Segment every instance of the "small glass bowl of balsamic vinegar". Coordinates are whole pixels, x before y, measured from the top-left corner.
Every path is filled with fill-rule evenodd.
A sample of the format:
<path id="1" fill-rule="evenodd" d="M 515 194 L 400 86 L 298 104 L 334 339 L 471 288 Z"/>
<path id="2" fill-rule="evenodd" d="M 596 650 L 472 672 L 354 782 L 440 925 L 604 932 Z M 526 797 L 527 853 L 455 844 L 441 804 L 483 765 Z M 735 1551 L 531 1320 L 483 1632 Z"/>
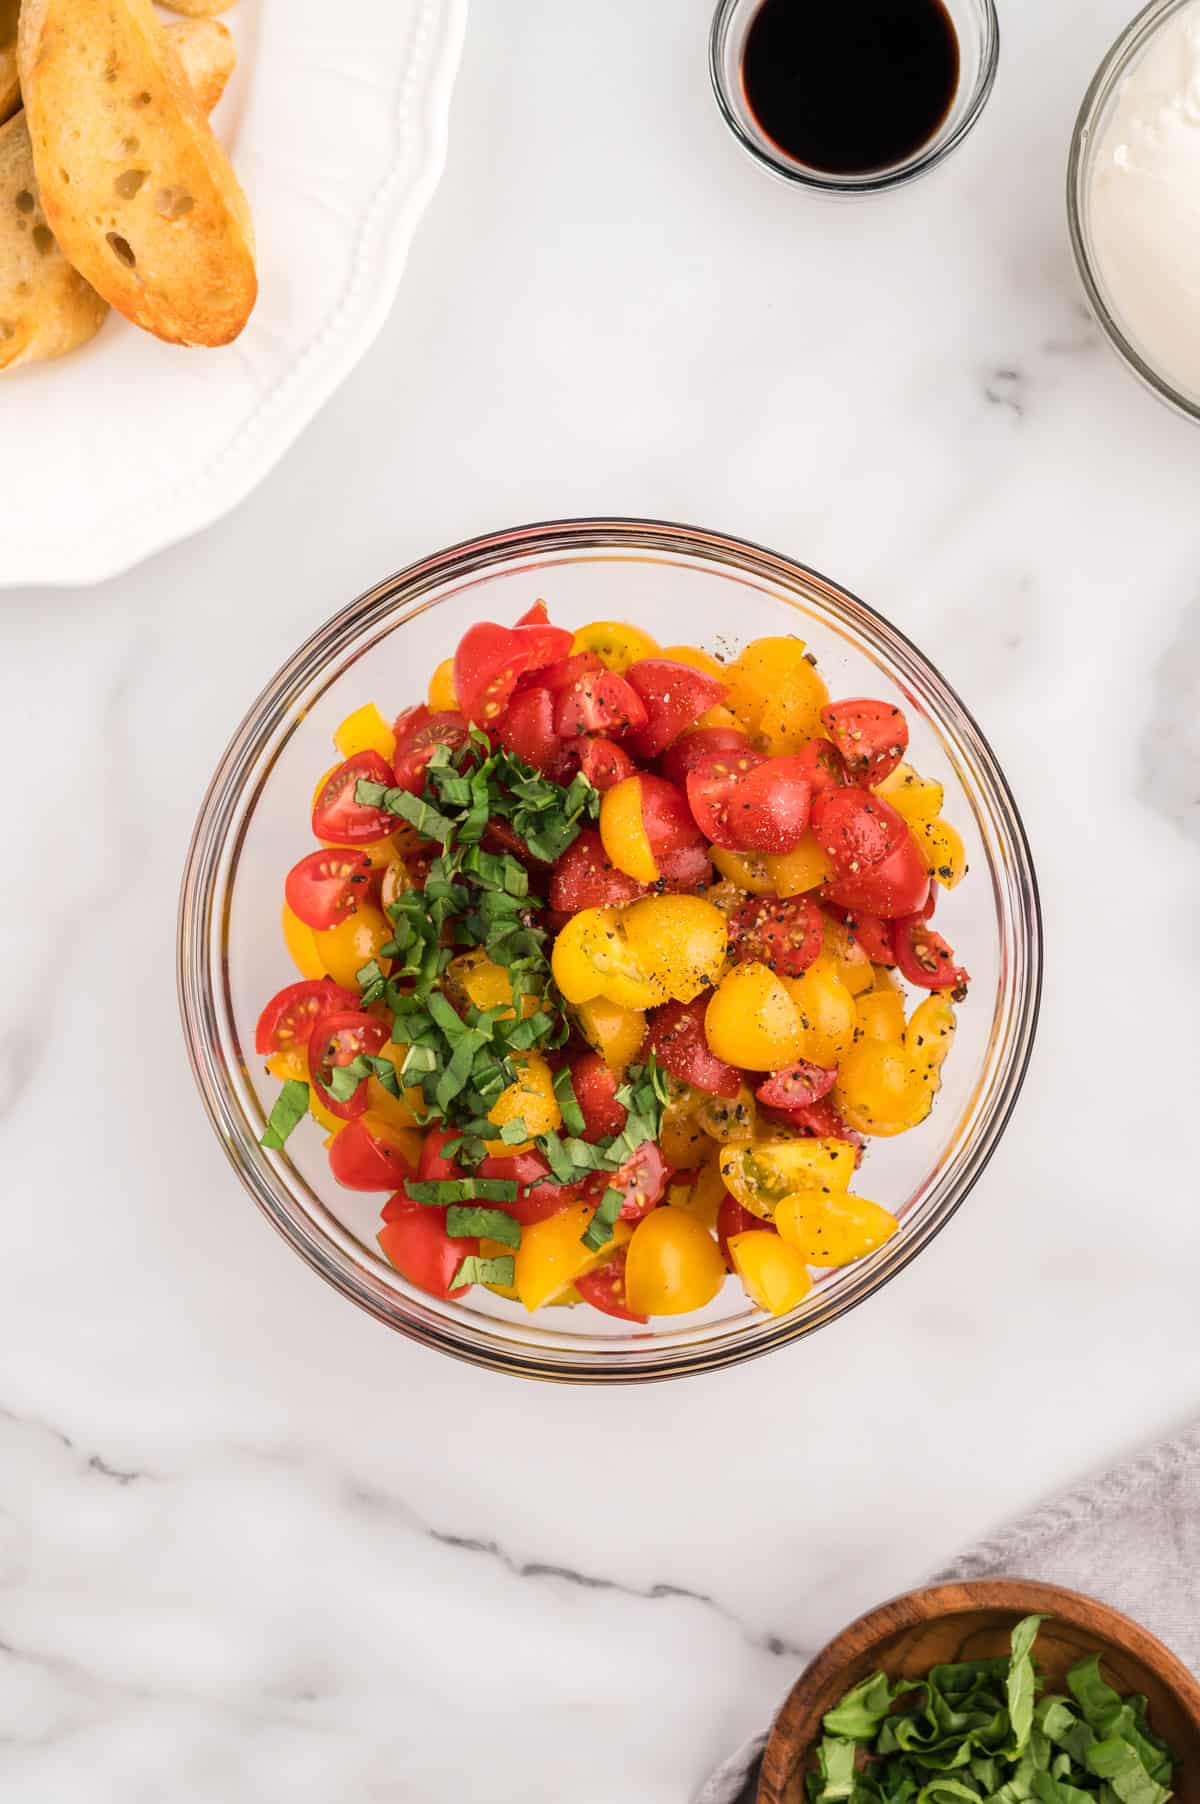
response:
<path id="1" fill-rule="evenodd" d="M 834 195 L 879 192 L 911 180 L 937 165 L 960 143 L 979 116 L 991 91 L 998 61 L 999 31 L 994 0 L 719 0 L 710 37 L 710 69 L 717 102 L 730 129 L 755 160 L 782 179 Z"/>

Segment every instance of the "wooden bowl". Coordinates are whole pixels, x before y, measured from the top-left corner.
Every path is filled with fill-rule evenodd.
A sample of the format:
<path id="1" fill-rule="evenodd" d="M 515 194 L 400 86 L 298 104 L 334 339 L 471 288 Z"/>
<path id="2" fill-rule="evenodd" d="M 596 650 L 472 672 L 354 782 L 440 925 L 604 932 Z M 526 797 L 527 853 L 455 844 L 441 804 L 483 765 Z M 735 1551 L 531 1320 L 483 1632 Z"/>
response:
<path id="1" fill-rule="evenodd" d="M 1005 1655 L 1012 1626 L 1027 1614 L 1040 1613 L 1048 1617 L 1039 1634 L 1033 1656 L 1052 1687 L 1061 1689 L 1069 1666 L 1092 1652 L 1100 1652 L 1105 1676 L 1120 1693 L 1143 1693 L 1148 1697 L 1150 1725 L 1178 1755 L 1174 1792 L 1176 1804 L 1200 1804 L 1200 1686 L 1178 1659 L 1150 1633 L 1107 1604 L 1061 1588 L 1032 1581 L 990 1580 L 930 1587 L 898 1597 L 853 1622 L 816 1657 L 797 1682 L 780 1711 L 766 1747 L 758 1795 L 759 1804 L 804 1804 L 804 1776 L 820 1735 L 822 1717 L 846 1691 L 879 1668 L 892 1677 L 920 1678 L 936 1663 Z"/>

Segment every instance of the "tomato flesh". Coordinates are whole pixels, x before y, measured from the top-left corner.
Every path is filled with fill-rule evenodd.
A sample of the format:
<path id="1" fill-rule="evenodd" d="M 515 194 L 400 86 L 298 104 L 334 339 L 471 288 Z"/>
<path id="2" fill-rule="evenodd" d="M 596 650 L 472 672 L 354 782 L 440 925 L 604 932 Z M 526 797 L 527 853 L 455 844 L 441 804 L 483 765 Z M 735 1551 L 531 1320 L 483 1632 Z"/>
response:
<path id="1" fill-rule="evenodd" d="M 731 955 L 736 962 L 754 961 L 765 965 L 771 970 L 786 976 L 798 976 L 811 965 L 821 952 L 823 941 L 823 922 L 820 908 L 807 895 L 780 900 L 770 896 L 752 897 L 738 907 L 729 918 L 729 942 Z"/>
<path id="2" fill-rule="evenodd" d="M 357 1010 L 358 996 L 326 978 L 299 981 L 280 990 L 264 1008 L 256 1027 L 255 1048 L 258 1054 L 265 1056 L 308 1046 L 316 1022 L 323 1016 L 338 1011 Z"/>
<path id="3" fill-rule="evenodd" d="M 832 905 L 833 911 L 849 929 L 860 947 L 872 963 L 890 967 L 896 964 L 892 936 L 892 923 L 880 916 L 864 910 L 853 910 Z"/>
<path id="4" fill-rule="evenodd" d="M 665 778 L 644 774 L 640 778 L 642 821 L 650 851 L 663 886 L 670 890 L 689 890 L 710 882 L 712 873 L 711 860 L 704 835 L 697 825 L 682 791 Z"/>
<path id="5" fill-rule="evenodd" d="M 652 1053 L 665 1070 L 683 1082 L 708 1094 L 731 1099 L 738 1095 L 741 1085 L 741 1071 L 717 1057 L 709 1049 L 704 1029 L 708 995 L 703 995 L 688 1003 L 670 1002 L 652 1012 L 645 1051 Z"/>
<path id="6" fill-rule="evenodd" d="M 554 729 L 562 738 L 568 740 L 584 735 L 605 735 L 624 732 L 645 722 L 646 710 L 639 696 L 626 679 L 601 666 L 599 670 L 586 669 L 558 693 L 554 706 Z"/>
<path id="7" fill-rule="evenodd" d="M 804 1061 L 799 1061 L 790 1066 L 772 1073 L 756 1090 L 757 1099 L 765 1105 L 783 1110 L 805 1109 L 829 1094 L 838 1078 L 837 1067 L 826 1068 Z"/>
<path id="8" fill-rule="evenodd" d="M 335 1097 L 328 1085 L 334 1068 L 347 1066 L 360 1054 L 377 1055 L 389 1038 L 386 1023 L 358 1008 L 324 1015 L 315 1024 L 308 1046 L 308 1056 L 310 1079 L 325 1107 L 333 1114 L 348 1121 L 363 1113 L 367 1106 L 367 1089 L 365 1079 L 359 1081 L 354 1092 L 345 1101 Z"/>
<path id="9" fill-rule="evenodd" d="M 329 1149 L 329 1164 L 332 1175 L 341 1186 L 360 1191 L 394 1191 L 415 1175 L 414 1168 L 398 1149 L 376 1134 L 360 1119 L 352 1120 L 335 1136 Z"/>
<path id="10" fill-rule="evenodd" d="M 734 1272 L 734 1266 L 728 1243 L 732 1237 L 745 1232 L 766 1230 L 776 1232 L 772 1223 L 748 1210 L 727 1192 L 721 1201 L 717 1218 L 717 1237 L 722 1256 L 729 1271 Z"/>
<path id="11" fill-rule="evenodd" d="M 290 870 L 285 881 L 285 899 L 294 914 L 306 925 L 317 931 L 329 929 L 350 916 L 370 884 L 372 867 L 367 856 L 350 848 L 333 846 L 320 849 L 305 856 Z"/>
<path id="12" fill-rule="evenodd" d="M 584 1120 L 583 1139 L 593 1143 L 621 1132 L 627 1120 L 627 1109 L 617 1098 L 618 1078 L 599 1054 L 592 1052 L 580 1056 L 573 1061 L 571 1069 L 572 1086 Z"/>
<path id="13" fill-rule="evenodd" d="M 562 765 L 562 741 L 554 727 L 554 699 L 549 689 L 538 684 L 516 695 L 495 728 L 496 737 L 504 748 L 545 774 L 553 775 Z"/>
<path id="14" fill-rule="evenodd" d="M 796 849 L 809 825 L 812 787 L 797 754 L 770 758 L 751 752 L 733 756 L 713 753 L 697 764 L 687 775 L 687 800 L 697 824 L 712 842 L 728 850 L 780 855 Z"/>
<path id="15" fill-rule="evenodd" d="M 372 750 L 365 750 L 346 760 L 332 771 L 324 783 L 313 807 L 311 824 L 314 837 L 343 845 L 356 845 L 372 842 L 388 836 L 396 827 L 396 818 L 382 809 L 357 802 L 355 792 L 360 779 L 392 787 L 393 772 L 381 754 Z"/>
<path id="16" fill-rule="evenodd" d="M 454 687 L 461 708 L 466 718 L 488 728 L 496 724 L 525 672 L 549 665 L 569 655 L 572 634 L 539 622 L 508 629 L 493 622 L 478 622 L 469 628 L 458 645 L 454 659 Z"/>
<path id="17" fill-rule="evenodd" d="M 383 1224 L 377 1236 L 378 1243 L 390 1263 L 415 1286 L 439 1298 L 457 1297 L 465 1294 L 468 1286 L 462 1284 L 452 1289 L 452 1281 L 464 1258 L 479 1253 L 479 1241 L 471 1238 L 451 1238 L 446 1231 L 447 1212 L 445 1208 L 415 1204 L 400 1194 L 385 1207 Z"/>
<path id="18" fill-rule="evenodd" d="M 628 1307 L 626 1291 L 626 1272 L 627 1248 L 623 1246 L 616 1251 L 608 1261 L 575 1279 L 575 1288 L 586 1303 L 600 1311 L 616 1318 L 644 1325 L 648 1323 L 648 1317 L 634 1312 Z"/>
<path id="19" fill-rule="evenodd" d="M 436 746 L 444 744 L 454 753 L 460 751 L 469 741 L 469 726 L 462 714 L 454 711 L 431 712 L 422 705 L 396 720 L 397 746 L 394 758 L 394 779 L 397 786 L 419 796 L 424 788 L 427 768 Z"/>
<path id="20" fill-rule="evenodd" d="M 692 667 L 662 657 L 637 660 L 626 671 L 626 680 L 639 696 L 645 711 L 645 721 L 632 730 L 631 741 L 641 757 L 648 760 L 660 755 L 725 696 L 725 687 L 713 676 Z"/>
<path id="21" fill-rule="evenodd" d="M 666 1191 L 672 1171 L 655 1142 L 648 1141 L 640 1145 L 616 1173 L 595 1173 L 585 1183 L 584 1194 L 598 1201 L 609 1187 L 624 1193 L 618 1219 L 638 1222 L 657 1205 Z"/>
<path id="22" fill-rule="evenodd" d="M 878 700 L 858 698 L 825 705 L 821 710 L 821 720 L 838 752 L 852 781 L 870 786 L 883 781 L 902 760 L 909 738 L 907 721 L 900 709 Z"/>
<path id="23" fill-rule="evenodd" d="M 970 981 L 968 971 L 956 964 L 953 950 L 942 936 L 929 928 L 925 914 L 918 913 L 892 921 L 892 943 L 896 964 L 905 980 L 930 990 L 965 990 Z"/>
<path id="24" fill-rule="evenodd" d="M 853 875 L 838 875 L 822 887 L 823 898 L 854 911 L 864 911 L 888 920 L 917 912 L 927 900 L 929 882 L 926 864 L 913 836 L 906 830 L 901 842 L 880 862 Z"/>
<path id="25" fill-rule="evenodd" d="M 584 909 L 615 906 L 634 900 L 646 893 L 646 887 L 615 867 L 606 854 L 598 831 L 588 828 L 581 831 L 574 842 L 556 862 L 550 879 L 549 900 L 551 908 L 569 915 Z"/>
<path id="26" fill-rule="evenodd" d="M 732 727 L 696 728 L 670 746 L 660 759 L 663 776 L 685 789 L 687 774 L 711 754 L 735 758 L 753 752 L 751 742 L 746 734 Z"/>
<path id="27" fill-rule="evenodd" d="M 623 747 L 605 737 L 586 735 L 577 740 L 580 770 L 598 791 L 603 792 L 634 773 L 635 764 Z"/>
<path id="28" fill-rule="evenodd" d="M 513 1156 L 488 1156 L 478 1167 L 480 1177 L 516 1181 L 519 1187 L 517 1199 L 513 1202 L 489 1204 L 508 1213 L 523 1226 L 529 1226 L 557 1214 L 570 1203 L 578 1200 L 582 1186 L 561 1184 L 552 1180 L 548 1164 L 540 1154 L 532 1152 Z"/>
<path id="29" fill-rule="evenodd" d="M 804 772 L 808 777 L 813 797 L 824 789 L 845 786 L 848 781 L 846 768 L 836 747 L 829 740 L 817 739 L 807 742 L 796 755 Z"/>

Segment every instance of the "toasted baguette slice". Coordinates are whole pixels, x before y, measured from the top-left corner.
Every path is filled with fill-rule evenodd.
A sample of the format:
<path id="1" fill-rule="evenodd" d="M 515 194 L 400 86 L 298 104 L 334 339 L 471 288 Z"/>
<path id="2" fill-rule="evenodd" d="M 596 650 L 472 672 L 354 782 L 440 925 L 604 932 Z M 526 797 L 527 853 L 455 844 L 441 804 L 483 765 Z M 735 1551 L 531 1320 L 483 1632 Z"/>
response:
<path id="1" fill-rule="evenodd" d="M 41 209 L 29 137 L 23 112 L 0 127 L 0 369 L 60 357 L 93 337 L 109 311 L 106 303 L 65 260 L 47 225 Z M 168 29 L 186 72 L 207 112 L 219 101 L 236 56 L 228 29 L 216 21 L 182 21 Z"/>
<path id="2" fill-rule="evenodd" d="M 20 90 L 17 66 L 17 31 L 20 0 L 0 0 L 0 124 L 9 117 L 20 107 Z"/>
<path id="3" fill-rule="evenodd" d="M 194 18 L 208 18 L 225 11 L 233 4 L 233 0 L 162 0 L 163 4 L 173 11 Z"/>
<path id="4" fill-rule="evenodd" d="M 151 0 L 23 0 L 17 55 L 26 114 L 45 217 L 66 258 L 115 309 L 164 340 L 194 345 L 222 345 L 237 337 L 252 310 L 257 290 L 251 223 L 246 199 L 187 80 L 178 54 L 154 13 Z"/>

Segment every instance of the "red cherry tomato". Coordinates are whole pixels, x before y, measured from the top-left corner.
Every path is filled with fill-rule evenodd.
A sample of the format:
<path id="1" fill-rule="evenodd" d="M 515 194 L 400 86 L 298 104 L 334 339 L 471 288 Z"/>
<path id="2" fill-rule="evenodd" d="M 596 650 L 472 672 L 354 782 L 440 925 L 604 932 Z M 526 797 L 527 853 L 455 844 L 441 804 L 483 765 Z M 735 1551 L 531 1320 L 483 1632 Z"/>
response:
<path id="1" fill-rule="evenodd" d="M 865 870 L 881 863 L 909 837 L 909 827 L 903 816 L 883 799 L 857 787 L 837 788 L 829 787 L 822 790 L 813 800 L 811 823 L 814 836 L 833 863 L 838 877 L 858 877 Z"/>
<path id="2" fill-rule="evenodd" d="M 906 829 L 904 837 L 891 853 L 878 863 L 860 870 L 857 875 L 837 876 L 822 888 L 823 898 L 854 911 L 862 910 L 888 919 L 918 912 L 926 902 L 929 882 L 926 862 L 912 835 Z"/>
<path id="3" fill-rule="evenodd" d="M 465 717 L 484 726 L 492 726 L 503 712 L 523 675 L 568 656 L 573 636 L 568 632 L 538 622 L 510 629 L 491 622 L 478 622 L 467 630 L 457 648 L 454 660 L 455 692 Z"/>
<path id="4" fill-rule="evenodd" d="M 394 777 L 396 785 L 418 796 L 424 788 L 426 771 L 435 747 L 443 743 L 456 753 L 469 742 L 469 727 L 462 714 L 454 711 L 431 712 L 421 704 L 396 720 L 397 744 L 394 759 Z"/>
<path id="5" fill-rule="evenodd" d="M 605 734 L 620 733 L 645 723 L 646 710 L 638 694 L 624 678 L 602 667 L 599 671 L 588 669 L 580 674 L 557 694 L 554 711 L 554 727 L 561 737 L 568 740 L 585 734 Z"/>
<path id="6" fill-rule="evenodd" d="M 289 872 L 285 880 L 285 899 L 292 912 L 305 924 L 317 931 L 329 929 L 355 912 L 358 900 L 365 895 L 370 881 L 372 867 L 366 855 L 347 847 L 326 847 L 306 855 Z"/>
<path id="7" fill-rule="evenodd" d="M 461 1135 L 453 1128 L 431 1127 L 425 1135 L 418 1164 L 417 1177 L 419 1181 L 445 1181 L 463 1177 L 463 1171 L 452 1156 L 446 1157 L 441 1150 L 446 1144 L 461 1140 Z"/>
<path id="8" fill-rule="evenodd" d="M 665 778 L 643 773 L 640 778 L 642 819 L 651 853 L 659 872 L 662 885 L 667 890 L 691 890 L 711 882 L 712 868 L 707 841 L 694 820 L 683 793 Z"/>
<path id="9" fill-rule="evenodd" d="M 661 769 L 664 776 L 682 788 L 686 786 L 687 773 L 693 769 L 709 754 L 719 754 L 736 757 L 754 751 L 747 735 L 734 728 L 697 728 L 675 742 L 662 756 Z"/>
<path id="10" fill-rule="evenodd" d="M 730 1238 L 743 1232 L 762 1231 L 777 1232 L 772 1222 L 756 1215 L 746 1209 L 727 1192 L 719 1207 L 717 1219 L 717 1237 L 721 1252 L 728 1269 L 732 1272 L 734 1268 L 728 1245 Z"/>
<path id="11" fill-rule="evenodd" d="M 619 1213 L 620 1220 L 638 1221 L 655 1207 L 664 1194 L 671 1176 L 671 1171 L 655 1142 L 647 1141 L 638 1148 L 615 1174 L 596 1173 L 585 1187 L 598 1197 L 611 1187 L 623 1192 L 624 1200 Z"/>
<path id="12" fill-rule="evenodd" d="M 726 692 L 724 685 L 710 675 L 670 659 L 648 658 L 635 661 L 626 671 L 626 679 L 640 697 L 646 712 L 646 721 L 632 730 L 631 741 L 639 755 L 648 760 L 660 755 L 705 713 L 722 700 Z"/>
<path id="13" fill-rule="evenodd" d="M 465 1294 L 468 1285 L 451 1288 L 453 1279 L 465 1257 L 478 1254 L 479 1241 L 472 1238 L 451 1238 L 446 1231 L 446 1208 L 413 1204 L 400 1193 L 386 1205 L 383 1213 L 384 1223 L 377 1236 L 378 1243 L 389 1262 L 411 1283 L 437 1297 L 456 1297 Z"/>
<path id="14" fill-rule="evenodd" d="M 735 962 L 756 961 L 785 976 L 798 977 L 819 955 L 823 942 L 824 925 L 820 909 L 810 897 L 802 895 L 782 900 L 771 896 L 753 897 L 742 903 L 729 918 L 729 947 Z"/>
<path id="15" fill-rule="evenodd" d="M 556 661 L 538 672 L 537 681 L 549 688 L 556 696 L 566 690 L 587 675 L 598 675 L 607 668 L 595 652 L 584 651 Z"/>
<path id="16" fill-rule="evenodd" d="M 896 963 L 902 975 L 907 981 L 930 990 L 965 989 L 970 980 L 968 972 L 955 963 L 953 951 L 944 938 L 927 926 L 924 914 L 917 913 L 891 921 L 892 941 Z"/>
<path id="17" fill-rule="evenodd" d="M 335 1097 L 328 1087 L 333 1069 L 348 1065 L 360 1054 L 377 1055 L 387 1041 L 389 1030 L 384 1022 L 360 1009 L 351 1009 L 324 1015 L 315 1024 L 308 1046 L 308 1056 L 310 1079 L 325 1107 L 332 1113 L 345 1120 L 351 1120 L 363 1113 L 367 1105 L 366 1080 L 360 1080 L 351 1096 L 343 1101 Z"/>
<path id="18" fill-rule="evenodd" d="M 845 786 L 848 780 L 845 767 L 835 746 L 828 739 L 817 739 L 807 742 L 796 755 L 804 772 L 808 777 L 814 799 L 822 789 Z"/>
<path id="19" fill-rule="evenodd" d="M 856 1149 L 856 1167 L 860 1162 L 866 1143 L 862 1135 L 847 1126 L 834 1105 L 830 1095 L 802 1108 L 767 1112 L 781 1125 L 801 1129 L 805 1134 L 817 1137 L 838 1139 L 852 1144 Z"/>
<path id="20" fill-rule="evenodd" d="M 531 606 L 515 623 L 516 628 L 533 625 L 544 626 L 549 624 L 548 610 L 544 600 L 538 599 Z"/>
<path id="21" fill-rule="evenodd" d="M 515 695 L 494 730 L 496 737 L 504 748 L 544 774 L 554 774 L 562 763 L 562 741 L 554 729 L 554 699 L 549 689 L 541 685 L 536 685 Z"/>
<path id="22" fill-rule="evenodd" d="M 359 779 L 392 787 L 393 772 L 379 752 L 365 750 L 346 760 L 332 771 L 322 787 L 313 808 L 311 823 L 314 837 L 344 845 L 356 845 L 379 840 L 393 832 L 397 824 L 395 817 L 378 808 L 359 803 L 354 796 Z"/>
<path id="23" fill-rule="evenodd" d="M 741 1083 L 741 1071 L 718 1058 L 709 1050 L 704 1029 L 704 1018 L 709 998 L 707 993 L 689 1003 L 670 1002 L 653 1011 L 650 1017 L 646 1048 L 671 1075 L 706 1093 L 731 1099 L 737 1096 Z"/>
<path id="24" fill-rule="evenodd" d="M 337 1011 L 358 1009 L 358 995 L 335 984 L 330 978 L 296 982 L 284 988 L 271 999 L 263 1010 L 256 1027 L 255 1048 L 258 1054 L 265 1056 L 307 1046 L 316 1023 L 322 1016 Z"/>
<path id="25" fill-rule="evenodd" d="M 616 1076 L 599 1054 L 589 1053 L 574 1059 L 571 1068 L 572 1087 L 584 1118 L 583 1140 L 594 1142 L 621 1132 L 627 1120 L 627 1109 L 616 1097 L 618 1085 Z"/>
<path id="26" fill-rule="evenodd" d="M 821 720 L 842 758 L 852 781 L 871 786 L 883 781 L 899 764 L 908 745 L 909 735 L 906 719 L 898 708 L 877 700 L 858 698 L 826 705 L 821 711 Z"/>
<path id="27" fill-rule="evenodd" d="M 605 853 L 599 832 L 592 828 L 585 828 L 555 863 L 550 881 L 549 900 L 552 909 L 569 915 L 585 908 L 617 906 L 646 894 L 645 887 L 613 865 Z"/>
<path id="28" fill-rule="evenodd" d="M 825 1068 L 800 1060 L 791 1066 L 772 1073 L 756 1090 L 757 1100 L 768 1106 L 784 1110 L 804 1109 L 819 1101 L 831 1091 L 837 1079 L 837 1067 Z"/>
<path id="29" fill-rule="evenodd" d="M 513 1202 L 489 1204 L 510 1214 L 524 1227 L 558 1214 L 567 1204 L 578 1200 L 582 1186 L 561 1184 L 551 1180 L 549 1166 L 541 1155 L 533 1152 L 514 1156 L 484 1158 L 478 1169 L 480 1177 L 516 1181 L 519 1187 L 517 1199 Z"/>
<path id="30" fill-rule="evenodd" d="M 579 1294 L 589 1305 L 613 1317 L 643 1325 L 648 1322 L 648 1317 L 634 1313 L 627 1307 L 626 1290 L 626 1270 L 627 1248 L 623 1245 L 602 1265 L 584 1274 L 574 1282 Z"/>
<path id="31" fill-rule="evenodd" d="M 695 820 L 713 843 L 734 850 L 781 854 L 796 848 L 808 827 L 811 801 L 811 786 L 798 755 L 765 758 L 752 752 L 738 756 L 710 755 L 687 775 L 687 797 Z"/>
<path id="32" fill-rule="evenodd" d="M 584 736 L 577 741 L 579 766 L 585 776 L 599 792 L 603 792 L 634 773 L 635 766 L 628 754 L 621 746 L 604 737 Z"/>
<path id="33" fill-rule="evenodd" d="M 329 1149 L 329 1166 L 334 1179 L 344 1187 L 364 1191 L 394 1191 L 415 1175 L 413 1167 L 400 1150 L 383 1136 L 373 1133 L 360 1118 L 350 1121 L 334 1138 Z"/>
<path id="34" fill-rule="evenodd" d="M 872 963 L 892 967 L 896 962 L 892 942 L 892 923 L 875 914 L 862 910 L 853 910 L 832 904 L 829 910 L 849 928 L 858 944 Z"/>

